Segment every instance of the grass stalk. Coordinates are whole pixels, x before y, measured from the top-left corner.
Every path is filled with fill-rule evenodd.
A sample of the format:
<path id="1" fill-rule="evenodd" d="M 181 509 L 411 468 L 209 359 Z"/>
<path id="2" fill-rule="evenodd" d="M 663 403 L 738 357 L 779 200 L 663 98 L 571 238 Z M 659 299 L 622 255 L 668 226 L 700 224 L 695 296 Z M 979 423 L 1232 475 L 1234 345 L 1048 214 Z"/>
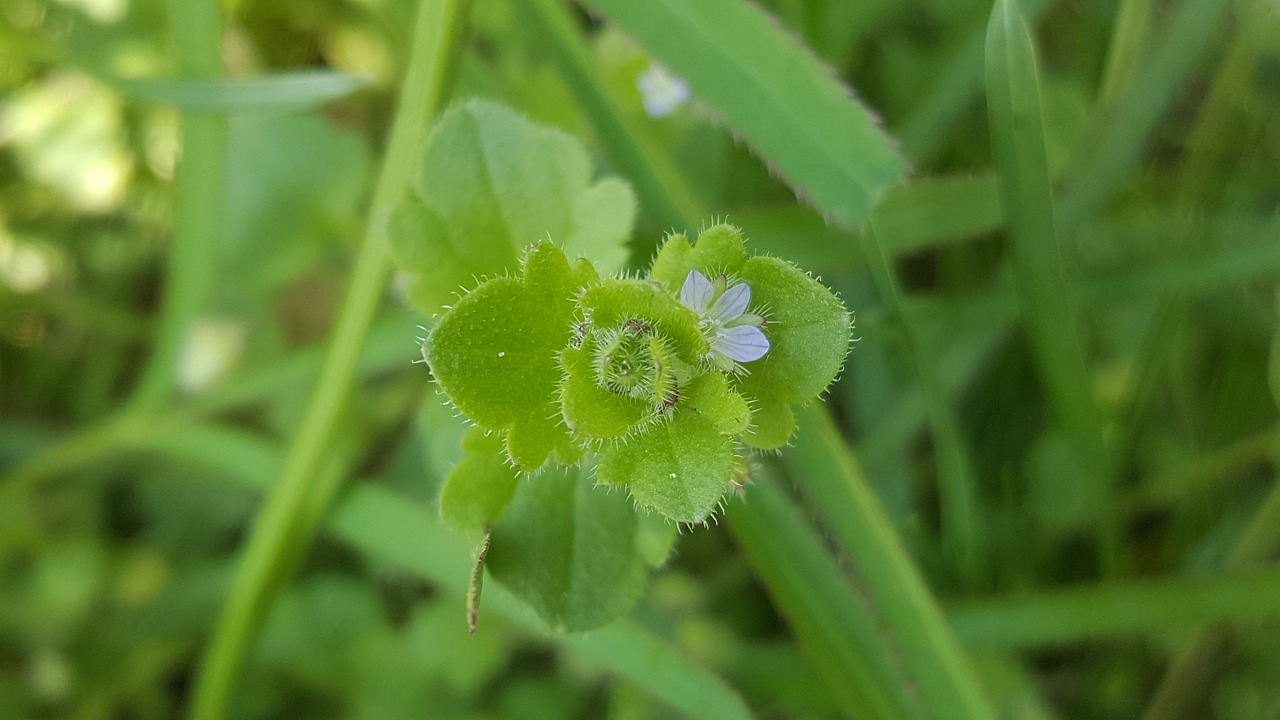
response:
<path id="1" fill-rule="evenodd" d="M 983 553 L 979 514 L 972 461 L 961 433 L 958 418 L 933 364 L 923 350 L 914 321 L 910 316 L 889 254 L 879 236 L 877 219 L 875 214 L 861 237 L 869 269 L 878 291 L 891 316 L 896 318 L 908 356 L 913 364 L 934 446 L 941 504 L 943 546 L 961 577 L 969 582 L 976 578 Z"/>
<path id="2" fill-rule="evenodd" d="M 177 382 L 179 363 L 191 324 L 201 310 L 215 275 L 224 219 L 227 118 L 218 115 L 183 112 L 180 129 L 182 155 L 175 172 L 177 196 L 173 237 L 161 301 L 161 316 L 154 348 L 126 406 L 126 412 L 153 412 L 167 403 Z M 218 77 L 221 65 L 218 2 L 173 0 L 169 5 L 172 40 L 179 72 L 187 79 L 209 79 Z"/>
<path id="3" fill-rule="evenodd" d="M 968 718 L 994 718 L 994 713 L 971 666 L 914 563 L 908 555 L 829 414 L 821 407 L 811 406 L 800 411 L 795 453 L 789 456 L 808 493 L 812 494 L 818 505 L 829 510 L 825 513 L 828 526 L 845 551 L 883 625 L 887 643 L 896 651 L 906 675 L 919 694 L 929 717 Z"/>
<path id="4" fill-rule="evenodd" d="M 318 381 L 285 460 L 284 468 L 259 514 L 199 672 L 190 716 L 195 720 L 214 720 L 223 717 L 250 639 L 264 617 L 283 564 L 305 544 L 318 508 L 325 507 L 340 483 L 325 481 L 320 466 L 327 452 L 334 424 L 350 391 L 361 348 L 384 291 L 388 272 L 387 220 L 398 199 L 409 186 L 429 130 L 446 97 L 457 46 L 469 4 L 463 0 L 423 0 L 418 10 L 409 65 L 370 210 L 363 241 L 334 327 Z"/>
<path id="5" fill-rule="evenodd" d="M 988 111 L 995 163 L 1001 178 L 1001 195 L 1012 245 L 1014 276 L 1023 313 L 1029 325 L 1034 353 L 1051 405 L 1073 447 L 1078 463 L 1087 470 L 1089 487 L 1084 488 L 1096 510 L 1099 563 L 1105 573 L 1114 574 L 1121 563 L 1120 534 L 1111 503 L 1112 463 L 1104 441 L 1101 416 L 1092 398 L 1092 382 L 1078 334 L 1074 304 L 1067 290 L 1067 275 L 1056 222 L 1041 111 L 1041 90 L 1036 55 L 1028 28 L 1016 0 L 1000 0 L 993 10 L 987 40 L 987 81 Z"/>

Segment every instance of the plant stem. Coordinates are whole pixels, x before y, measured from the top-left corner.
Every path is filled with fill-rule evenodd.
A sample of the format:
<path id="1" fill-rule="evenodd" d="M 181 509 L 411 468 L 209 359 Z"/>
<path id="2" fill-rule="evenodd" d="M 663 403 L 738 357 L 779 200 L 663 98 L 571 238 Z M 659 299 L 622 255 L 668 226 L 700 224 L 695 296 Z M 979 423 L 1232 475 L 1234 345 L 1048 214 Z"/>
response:
<path id="1" fill-rule="evenodd" d="M 259 515 L 200 670 L 190 715 L 194 720 L 215 720 L 223 716 L 250 639 L 267 612 L 273 588 L 279 584 L 282 567 L 307 541 L 319 508 L 324 508 L 341 483 L 325 483 L 318 470 L 327 451 L 333 427 L 352 386 L 357 359 L 384 290 L 388 271 L 387 218 L 411 181 L 432 122 L 447 94 L 456 48 L 469 4 L 466 0 L 424 0 L 419 6 L 409 63 L 382 168 L 375 190 L 363 242 L 333 331 L 318 382 L 286 458 L 284 468 Z"/>

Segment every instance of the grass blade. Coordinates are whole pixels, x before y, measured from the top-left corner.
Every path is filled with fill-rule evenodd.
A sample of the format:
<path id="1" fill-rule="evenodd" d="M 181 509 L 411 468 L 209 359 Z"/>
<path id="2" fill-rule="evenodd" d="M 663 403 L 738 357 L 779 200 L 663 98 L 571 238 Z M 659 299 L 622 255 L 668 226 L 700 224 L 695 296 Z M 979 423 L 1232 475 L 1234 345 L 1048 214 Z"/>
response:
<path id="1" fill-rule="evenodd" d="M 1083 156 L 1068 175 L 1059 209 L 1061 227 L 1069 233 L 1090 216 L 1124 178 L 1138 158 L 1151 131 L 1175 98 L 1182 81 L 1195 61 L 1208 47 L 1227 4 L 1221 0 L 1184 0 L 1171 20 L 1168 29 L 1150 57 L 1135 74 L 1129 92 L 1118 98 L 1099 115 Z"/>
<path id="2" fill-rule="evenodd" d="M 1267 570 L 1215 579 L 1165 578 L 1136 582 L 1097 585 L 990 600 L 961 603 L 947 608 L 947 617 L 963 645 L 974 650 L 1005 650 L 1075 643 L 1108 635 L 1166 632 L 1203 623 L 1223 621 L 1239 622 L 1280 616 L 1280 570 Z"/>
<path id="3" fill-rule="evenodd" d="M 873 218 L 862 238 L 872 277 L 890 314 L 901 326 L 905 347 L 914 367 L 934 443 L 941 502 L 943 544 L 946 551 L 962 577 L 972 580 L 976 575 L 983 552 L 976 486 L 970 454 L 962 436 L 955 411 L 943 390 L 934 365 L 926 356 L 913 319 L 909 314 L 889 253 L 880 239 L 879 220 Z"/>
<path id="4" fill-rule="evenodd" d="M 683 0 L 655 0 L 641 4 L 624 0 L 589 0 L 588 5 L 609 16 L 673 71 L 686 78 L 694 92 L 722 113 L 731 127 L 753 145 L 762 158 L 788 180 L 797 193 L 850 230 L 863 222 L 885 189 L 903 180 L 904 162 L 871 113 L 860 105 L 822 64 L 755 6 L 735 0 L 703 0 L 692 4 Z"/>
<path id="5" fill-rule="evenodd" d="M 1152 0 L 1121 0 L 1114 31 L 1108 51 L 1103 77 L 1101 96 L 1103 103 L 1107 103 L 1122 95 L 1130 89 L 1140 56 L 1146 41 L 1148 28 L 1151 18 Z"/>
<path id="6" fill-rule="evenodd" d="M 987 38 L 987 95 L 992 142 L 1012 249 L 1014 274 L 1023 314 L 1030 327 L 1033 347 L 1051 404 L 1073 444 L 1076 456 L 1092 477 L 1091 495 L 1094 505 L 1105 508 L 1110 490 L 1109 471 L 1100 418 L 1089 393 L 1091 381 L 1077 333 L 1074 309 L 1066 286 L 1066 275 L 1057 233 L 1040 106 L 1040 85 L 1036 58 L 1029 30 L 1015 0 L 999 0 L 993 10 Z M 1098 511 L 1101 566 L 1113 570 L 1119 561 L 1119 539 L 1108 509 Z"/>
<path id="7" fill-rule="evenodd" d="M 174 80 L 160 79 L 129 79 L 107 78 L 107 82 L 125 94 L 150 103 L 173 106 L 186 112 L 228 114 L 236 113 L 296 111 L 311 108 L 346 96 L 364 87 L 365 81 L 358 77 L 329 70 L 310 70 L 248 78 L 209 78 Z"/>
<path id="8" fill-rule="evenodd" d="M 730 504 L 727 516 L 734 534 L 816 668 L 828 684 L 831 692 L 853 715 L 889 719 L 927 717 L 908 689 L 909 682 L 895 662 L 894 651 L 881 636 L 881 621 L 864 594 L 857 592 L 837 570 L 818 537 L 798 516 L 770 473 L 766 472 L 750 486 L 743 501 Z"/>
<path id="9" fill-rule="evenodd" d="M 906 552 L 827 412 L 822 407 L 812 406 L 798 413 L 799 426 L 795 451 L 788 456 L 805 482 L 806 489 L 826 512 L 828 524 L 846 551 L 883 623 L 884 634 L 900 658 L 905 674 L 917 689 L 930 716 L 954 718 L 994 718 L 994 713 L 959 645 L 920 574 Z"/>
<path id="10" fill-rule="evenodd" d="M 321 469 L 335 422 L 352 385 L 360 350 L 382 296 L 388 269 L 387 216 L 409 184 L 431 123 L 447 95 L 449 70 L 468 7 L 466 0 L 425 0 L 419 7 L 412 54 L 383 167 L 375 189 L 364 241 L 340 309 L 318 381 L 287 456 L 279 481 L 272 489 L 255 524 L 198 675 L 191 710 L 192 720 L 216 720 L 223 717 L 242 659 L 280 581 L 276 575 L 283 562 L 296 555 L 307 542 L 313 519 L 337 489 L 338 482 L 326 482 Z"/>

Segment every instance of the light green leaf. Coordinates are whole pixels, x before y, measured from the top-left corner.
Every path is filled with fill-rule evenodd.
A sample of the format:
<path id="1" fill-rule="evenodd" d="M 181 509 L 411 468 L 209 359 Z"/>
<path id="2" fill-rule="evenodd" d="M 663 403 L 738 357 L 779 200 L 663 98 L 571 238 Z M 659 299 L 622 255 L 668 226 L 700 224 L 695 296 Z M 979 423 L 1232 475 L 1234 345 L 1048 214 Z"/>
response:
<path id="1" fill-rule="evenodd" d="M 699 234 L 696 245 L 691 245 L 683 234 L 672 235 L 666 239 L 654 260 L 649 277 L 659 283 L 671 294 L 677 296 L 690 271 L 696 269 L 709 278 L 721 274 L 734 274 L 738 272 L 745 260 L 743 239 L 739 230 L 735 227 L 721 224 L 708 229 Z"/>
<path id="2" fill-rule="evenodd" d="M 860 226 L 884 189 L 901 181 L 904 173 L 903 161 L 874 118 L 818 60 L 754 5 L 736 0 L 655 0 L 639 3 L 628 0 L 589 0 L 588 5 L 608 16 L 636 38 L 667 67 L 687 80 L 694 93 L 710 104 L 804 197 L 848 228 Z"/>
<path id="3" fill-rule="evenodd" d="M 590 160 L 577 139 L 534 124 L 506 108 L 476 99 L 445 114 L 430 137 L 415 190 L 405 198 L 392 216 L 389 227 L 394 259 L 409 278 L 408 299 L 421 311 L 431 316 L 448 303 L 459 286 L 472 287 L 478 278 L 495 276 L 513 270 L 521 250 L 530 244 L 548 239 L 563 248 L 570 258 L 589 257 L 605 275 L 620 270 L 628 255 L 624 243 L 630 232 L 635 212 L 635 201 L 628 185 L 613 178 L 592 184 Z"/>
<path id="4" fill-rule="evenodd" d="M 646 572 L 636 541 L 637 514 L 624 494 L 594 487 L 585 471 L 555 469 L 524 481 L 503 518 L 494 525 L 487 566 L 494 579 L 531 606 L 552 629 L 562 632 L 588 630 L 605 624 L 629 611 L 642 593 Z"/>
<path id="5" fill-rule="evenodd" d="M 438 383 L 458 409 L 479 426 L 492 431 L 507 431 L 507 454 L 523 471 L 539 468 L 554 450 L 565 463 L 577 459 L 566 428 L 562 426 L 556 400 L 562 373 L 557 361 L 559 351 L 568 345 L 573 332 L 574 300 L 582 288 L 599 280 L 591 264 L 581 259 L 571 267 L 562 252 L 552 244 L 544 243 L 531 248 L 525 259 L 522 278 L 502 277 L 488 281 L 463 298 L 440 321 L 427 340 L 424 354 Z"/>
<path id="6" fill-rule="evenodd" d="M 670 420 L 650 427 L 621 446 L 605 452 L 597 468 L 597 479 L 607 485 L 626 485 L 637 503 L 676 522 L 701 523 L 717 507 L 729 484 L 734 468 L 732 434 L 745 428 L 748 412 L 745 399 L 729 391 L 724 375 L 709 371 L 689 383 Z"/>
<path id="7" fill-rule="evenodd" d="M 765 332 L 771 344 L 769 352 L 761 359 L 748 365 L 749 373 L 739 379 L 738 390 L 759 403 L 753 416 L 754 432 L 746 438 L 755 447 L 775 449 L 785 443 L 795 425 L 788 404 L 804 403 L 817 397 L 835 378 L 843 364 L 851 336 L 851 318 L 840 301 L 823 285 L 790 263 L 776 258 L 759 256 L 747 260 L 738 276 L 751 287 L 753 302 L 767 309 Z"/>
<path id="8" fill-rule="evenodd" d="M 442 519 L 458 529 L 476 531 L 497 520 L 508 505 L 516 488 L 518 476 L 516 470 L 502 460 L 503 439 L 496 433 L 489 433 L 478 427 L 472 427 L 461 441 L 465 456 L 452 470 L 447 477 L 440 496 L 440 510 Z"/>

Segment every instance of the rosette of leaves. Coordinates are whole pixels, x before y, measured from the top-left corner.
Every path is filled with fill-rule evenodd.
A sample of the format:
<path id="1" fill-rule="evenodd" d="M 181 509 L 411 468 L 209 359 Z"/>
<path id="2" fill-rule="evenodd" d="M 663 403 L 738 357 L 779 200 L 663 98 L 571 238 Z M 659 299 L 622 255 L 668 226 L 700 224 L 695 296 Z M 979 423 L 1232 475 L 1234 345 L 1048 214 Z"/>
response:
<path id="1" fill-rule="evenodd" d="M 676 523 L 702 523 L 746 472 L 750 452 L 780 447 L 795 430 L 790 408 L 818 396 L 840 370 L 849 337 L 849 316 L 831 292 L 782 259 L 746 256 L 739 231 L 724 225 L 706 230 L 693 244 L 681 235 L 667 238 L 649 273 L 619 278 L 635 208 L 630 188 L 617 178 L 593 178 L 589 155 L 577 140 L 492 103 L 473 99 L 443 115 L 427 143 L 416 183 L 389 220 L 388 231 L 405 298 L 431 319 L 422 351 L 441 393 L 470 429 L 433 402 L 422 411 L 433 467 L 446 473 L 439 509 L 447 524 L 476 537 L 480 549 L 467 608 L 474 624 L 481 582 L 487 574 L 526 604 L 553 630 L 574 631 L 595 628 L 629 611 L 643 591 L 646 568 L 663 564 L 674 541 Z"/>
<path id="2" fill-rule="evenodd" d="M 594 465 L 597 483 L 625 489 L 638 506 L 678 523 L 703 523 L 746 470 L 745 452 L 782 447 L 796 429 L 792 407 L 816 398 L 840 372 L 850 337 L 850 317 L 840 301 L 820 283 L 787 261 L 765 256 L 747 257 L 738 229 L 722 224 L 702 232 L 695 245 L 679 234 L 666 239 L 646 277 L 601 278 L 583 258 L 571 262 L 555 244 L 545 241 L 526 250 L 519 276 L 487 280 L 442 315 L 424 345 L 424 355 L 443 393 L 471 422 L 504 441 L 495 444 L 514 470 L 532 473 L 548 463 Z M 503 503 L 488 503 L 487 521 L 499 519 Z"/>

